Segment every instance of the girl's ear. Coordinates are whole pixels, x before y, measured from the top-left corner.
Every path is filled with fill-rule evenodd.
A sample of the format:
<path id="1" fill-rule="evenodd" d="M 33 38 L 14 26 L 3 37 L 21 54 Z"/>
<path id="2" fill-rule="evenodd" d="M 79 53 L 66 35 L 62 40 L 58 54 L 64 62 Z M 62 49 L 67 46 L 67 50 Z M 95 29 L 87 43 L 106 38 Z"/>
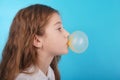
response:
<path id="1" fill-rule="evenodd" d="M 40 36 L 36 35 L 34 37 L 33 44 L 35 47 L 40 48 L 42 47 L 42 38 Z"/>

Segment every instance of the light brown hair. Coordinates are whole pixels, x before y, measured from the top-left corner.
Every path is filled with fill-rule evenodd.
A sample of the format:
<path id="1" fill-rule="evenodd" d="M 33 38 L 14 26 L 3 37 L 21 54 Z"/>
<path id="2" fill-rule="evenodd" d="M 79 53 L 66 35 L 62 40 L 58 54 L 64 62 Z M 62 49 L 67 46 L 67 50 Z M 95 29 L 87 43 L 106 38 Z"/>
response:
<path id="1" fill-rule="evenodd" d="M 15 78 L 18 74 L 26 69 L 32 65 L 37 65 L 37 63 L 38 55 L 36 51 L 36 47 L 35 47 L 32 45 L 33 41 L 35 35 L 43 36 L 45 32 L 45 25 L 47 25 L 51 16 L 55 13 L 59 14 L 58 11 L 48 6 L 40 4 L 35 4 L 22 9 L 17 13 L 14 19 L 10 28 L 10 30 L 7 42 L 2 53 L 2 60 L 0 64 L 0 80 L 14 80 Z M 60 76 L 57 65 L 60 58 L 60 56 L 55 56 L 53 60 L 50 65 L 54 71 L 56 80 L 60 80 Z"/>

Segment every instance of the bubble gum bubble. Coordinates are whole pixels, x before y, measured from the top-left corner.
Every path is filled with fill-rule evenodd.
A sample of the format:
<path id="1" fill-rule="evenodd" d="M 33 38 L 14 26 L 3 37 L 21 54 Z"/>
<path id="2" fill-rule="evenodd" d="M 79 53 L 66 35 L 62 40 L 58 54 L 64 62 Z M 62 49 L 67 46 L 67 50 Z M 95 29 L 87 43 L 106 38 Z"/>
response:
<path id="1" fill-rule="evenodd" d="M 87 49 L 88 45 L 88 39 L 87 35 L 83 32 L 79 31 L 76 31 L 70 35 L 69 38 L 68 45 L 70 49 L 76 53 L 82 53 Z"/>

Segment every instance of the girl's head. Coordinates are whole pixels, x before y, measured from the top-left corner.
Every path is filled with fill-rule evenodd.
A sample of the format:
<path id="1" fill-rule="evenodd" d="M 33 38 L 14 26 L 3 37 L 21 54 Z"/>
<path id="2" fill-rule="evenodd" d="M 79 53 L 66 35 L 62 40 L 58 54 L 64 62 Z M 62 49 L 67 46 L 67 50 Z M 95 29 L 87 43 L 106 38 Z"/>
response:
<path id="1" fill-rule="evenodd" d="M 55 56 L 51 64 L 51 66 L 53 69 L 54 70 L 56 79 L 59 80 L 59 73 L 57 67 L 57 63 L 59 59 L 61 54 L 64 54 L 68 52 L 67 49 L 67 38 L 69 34 L 66 32 L 62 26 L 62 24 L 58 11 L 48 6 L 39 4 L 35 4 L 37 5 L 32 5 L 28 7 L 22 9 L 18 12 L 13 21 L 11 26 L 9 35 L 8 40 L 3 51 L 3 58 L 0 65 L 0 80 L 4 79 L 7 80 L 11 80 L 20 72 L 21 72 L 27 68 L 31 65 L 37 65 L 38 56 L 42 50 L 43 53 L 43 51 L 49 54 L 50 55 Z"/>

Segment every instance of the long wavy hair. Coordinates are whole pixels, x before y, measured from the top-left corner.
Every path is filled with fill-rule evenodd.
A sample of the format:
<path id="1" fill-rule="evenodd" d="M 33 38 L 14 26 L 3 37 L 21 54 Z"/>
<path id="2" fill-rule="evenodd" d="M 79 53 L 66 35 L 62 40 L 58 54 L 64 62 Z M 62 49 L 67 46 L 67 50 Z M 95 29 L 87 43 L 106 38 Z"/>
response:
<path id="1" fill-rule="evenodd" d="M 0 63 L 0 80 L 14 80 L 17 75 L 21 72 L 22 72 L 29 67 L 31 66 L 29 65 L 37 65 L 38 55 L 37 50 L 36 52 L 36 47 L 33 46 L 33 40 L 35 36 L 36 35 L 43 36 L 45 32 L 45 25 L 47 25 L 49 21 L 49 20 L 52 16 L 55 13 L 59 14 L 58 11 L 48 6 L 41 4 L 35 4 L 30 6 L 29 6 L 20 10 L 16 15 L 13 20 L 13 21 L 11 25 L 9 34 L 8 39 L 2 53 L 2 59 Z M 57 65 L 60 58 L 60 56 L 55 56 L 52 61 L 50 65 L 54 71 L 55 77 L 56 80 L 60 80 L 60 76 L 59 72 L 58 67 Z"/>

